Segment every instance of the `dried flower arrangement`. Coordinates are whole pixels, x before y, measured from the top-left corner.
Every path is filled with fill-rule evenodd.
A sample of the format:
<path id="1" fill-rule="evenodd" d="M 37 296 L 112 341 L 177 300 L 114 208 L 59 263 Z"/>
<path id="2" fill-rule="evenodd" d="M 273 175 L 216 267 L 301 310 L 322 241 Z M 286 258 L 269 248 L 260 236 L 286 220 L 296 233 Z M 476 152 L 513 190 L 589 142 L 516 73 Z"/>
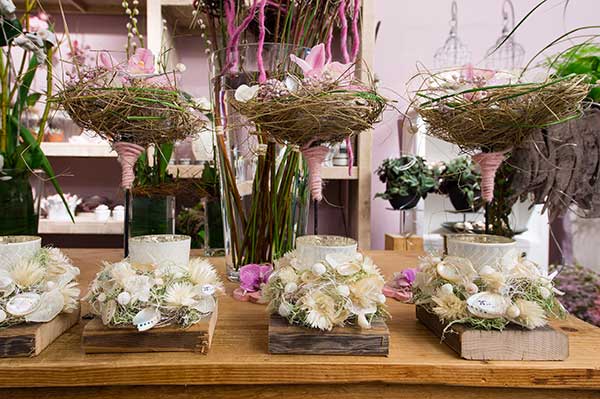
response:
<path id="1" fill-rule="evenodd" d="M 197 258 L 189 260 L 187 267 L 178 267 L 171 264 L 131 264 L 127 259 L 116 263 L 105 263 L 104 268 L 96 275 L 84 300 L 88 301 L 94 314 L 101 317 L 103 324 L 111 327 L 135 325 L 139 331 L 172 324 L 188 327 L 211 315 L 216 305 L 216 296 L 224 292 L 224 287 L 215 270 L 208 260 Z"/>
<path id="2" fill-rule="evenodd" d="M 372 260 L 358 253 L 354 255 L 336 254 L 327 254 L 326 259 L 313 265 L 307 265 L 299 259 L 293 250 L 275 262 L 275 269 L 262 290 L 264 299 L 269 302 L 268 308 L 271 313 L 275 313 L 287 319 L 289 323 L 322 330 L 331 330 L 336 326 L 357 325 L 363 328 L 370 328 L 372 320 L 379 318 L 386 318 L 388 314 L 385 305 L 385 297 L 382 292 L 384 285 L 384 280 L 379 270 Z"/>
<path id="3" fill-rule="evenodd" d="M 589 91 L 589 86 L 583 76 L 571 75 L 558 78 L 550 78 L 543 82 L 521 82 L 518 77 L 501 72 L 482 70 L 469 67 L 460 70 L 437 73 L 427 72 L 421 75 L 424 79 L 424 85 L 416 91 L 412 105 L 429 126 L 428 133 L 433 136 L 457 145 L 467 152 L 481 151 L 472 157 L 482 168 L 482 192 L 484 200 L 488 202 L 493 199 L 494 177 L 496 170 L 504 158 L 504 153 L 523 142 L 538 128 L 560 123 L 580 116 L 582 112 L 581 103 Z"/>
<path id="4" fill-rule="evenodd" d="M 70 313 L 78 309 L 80 292 L 76 279 L 80 272 L 60 250 L 55 248 L 40 248 L 32 258 L 22 259 L 13 264 L 0 269 L 0 328 L 7 327 L 28 322 L 49 322 L 61 313 Z"/>
<path id="5" fill-rule="evenodd" d="M 553 280 L 557 273 L 548 274 L 543 272 L 534 263 L 522 258 L 515 264 L 498 259 L 497 265 L 484 266 L 478 272 L 468 259 L 457 257 L 447 256 L 443 259 L 429 256 L 421 259 L 418 272 L 413 285 L 413 302 L 424 307 L 430 312 L 438 316 L 442 322 L 447 323 L 446 329 L 457 323 L 478 329 L 501 330 L 511 323 L 530 329 L 546 326 L 549 318 L 564 317 L 564 309 L 557 299 L 556 294 L 562 294 L 554 286 Z"/>

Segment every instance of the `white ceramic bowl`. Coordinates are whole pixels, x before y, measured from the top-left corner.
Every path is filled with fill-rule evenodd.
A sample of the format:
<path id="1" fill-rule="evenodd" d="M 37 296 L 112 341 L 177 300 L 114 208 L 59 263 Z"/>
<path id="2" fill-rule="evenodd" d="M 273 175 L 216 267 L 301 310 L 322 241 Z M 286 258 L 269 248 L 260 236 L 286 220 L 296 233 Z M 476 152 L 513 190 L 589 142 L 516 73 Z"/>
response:
<path id="1" fill-rule="evenodd" d="M 97 221 L 105 222 L 109 220 L 111 213 L 110 209 L 95 209 L 94 211 L 95 217 Z"/>
<path id="2" fill-rule="evenodd" d="M 447 235 L 446 242 L 448 255 L 462 257 L 470 260 L 475 268 L 478 272 L 483 266 L 495 266 L 502 262 L 505 266 L 510 267 L 517 263 L 518 259 L 518 250 L 516 247 L 516 241 L 510 238 L 492 235 L 465 234 Z"/>
<path id="3" fill-rule="evenodd" d="M 149 235 L 133 237 L 129 239 L 129 258 L 132 263 L 171 265 L 179 267 L 186 268 L 190 257 L 191 237 L 184 235 L 166 235 Z"/>
<path id="4" fill-rule="evenodd" d="M 353 255 L 357 253 L 357 243 L 354 239 L 340 236 L 324 235 L 309 235 L 296 238 L 296 250 L 298 258 L 306 267 L 311 267 L 316 263 L 325 259 L 328 254 L 336 254 Z"/>
<path id="5" fill-rule="evenodd" d="M 36 236 L 0 236 L 0 268 L 6 268 L 12 265 L 22 259 L 31 259 L 41 248 L 41 238 Z"/>

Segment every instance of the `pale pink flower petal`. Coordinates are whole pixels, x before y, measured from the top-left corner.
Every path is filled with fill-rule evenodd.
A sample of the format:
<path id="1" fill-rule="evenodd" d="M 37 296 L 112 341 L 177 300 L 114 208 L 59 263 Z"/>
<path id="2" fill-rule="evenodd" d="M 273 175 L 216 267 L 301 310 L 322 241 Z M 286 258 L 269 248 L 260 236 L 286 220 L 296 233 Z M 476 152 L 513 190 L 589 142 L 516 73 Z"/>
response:
<path id="1" fill-rule="evenodd" d="M 151 50 L 144 48 L 138 48 L 135 53 L 128 61 L 128 65 L 127 72 L 134 74 L 150 74 L 154 72 L 154 56 Z"/>

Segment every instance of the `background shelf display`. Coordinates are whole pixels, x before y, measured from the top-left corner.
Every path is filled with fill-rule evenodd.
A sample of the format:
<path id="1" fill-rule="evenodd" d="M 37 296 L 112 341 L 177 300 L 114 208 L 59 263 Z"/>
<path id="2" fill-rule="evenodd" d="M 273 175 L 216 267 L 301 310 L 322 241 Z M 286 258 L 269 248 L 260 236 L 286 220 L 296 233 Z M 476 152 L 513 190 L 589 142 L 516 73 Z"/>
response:
<path id="1" fill-rule="evenodd" d="M 75 216 L 75 223 L 68 221 L 55 221 L 41 218 L 39 221 L 39 234 L 86 234 L 99 235 L 103 234 L 110 235 L 119 235 L 123 234 L 123 221 L 111 218 L 107 221 L 98 221 L 93 213 L 80 213 Z"/>

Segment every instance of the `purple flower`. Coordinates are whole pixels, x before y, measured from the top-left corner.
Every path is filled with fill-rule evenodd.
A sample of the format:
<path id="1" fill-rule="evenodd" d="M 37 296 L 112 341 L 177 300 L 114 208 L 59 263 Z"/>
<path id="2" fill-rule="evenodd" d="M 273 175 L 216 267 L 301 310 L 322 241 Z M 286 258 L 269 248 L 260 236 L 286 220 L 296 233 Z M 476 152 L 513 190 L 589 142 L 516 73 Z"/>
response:
<path id="1" fill-rule="evenodd" d="M 244 291 L 251 292 L 256 292 L 261 290 L 261 285 L 267 282 L 274 268 L 270 265 L 248 264 L 240 268 L 240 286 Z"/>
<path id="2" fill-rule="evenodd" d="M 417 271 L 415 268 L 410 268 L 404 270 L 399 273 L 395 273 L 394 278 L 392 283 L 394 287 L 398 288 L 402 288 L 406 287 L 410 288 L 415 280 Z"/>

